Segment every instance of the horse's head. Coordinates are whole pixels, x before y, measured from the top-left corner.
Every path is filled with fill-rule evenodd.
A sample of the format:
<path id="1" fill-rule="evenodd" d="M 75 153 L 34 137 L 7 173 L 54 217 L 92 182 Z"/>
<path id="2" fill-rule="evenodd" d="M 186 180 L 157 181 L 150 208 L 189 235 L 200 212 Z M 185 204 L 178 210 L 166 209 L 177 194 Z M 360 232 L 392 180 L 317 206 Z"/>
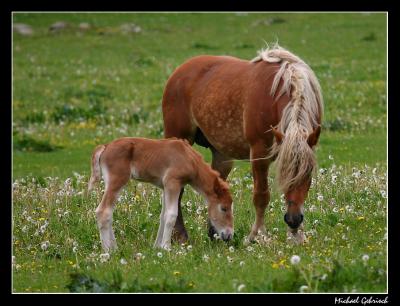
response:
<path id="1" fill-rule="evenodd" d="M 298 146 L 291 146 L 291 148 L 298 148 L 298 151 L 290 152 L 279 161 L 280 173 L 279 179 L 284 191 L 287 209 L 283 219 L 292 230 L 297 230 L 303 222 L 304 217 L 303 213 L 304 209 L 303 207 L 311 185 L 312 173 L 315 163 L 314 153 L 312 149 L 317 144 L 320 132 L 320 125 L 316 129 L 303 139 L 296 139 Z M 272 130 L 278 144 L 283 144 L 286 136 L 274 128 Z M 284 149 L 288 152 L 287 148 Z"/>
<path id="2" fill-rule="evenodd" d="M 209 215 L 208 224 L 209 228 L 208 233 L 210 238 L 213 239 L 215 234 L 219 235 L 222 240 L 226 241 L 232 239 L 234 231 L 233 228 L 233 208 L 232 199 L 229 190 L 228 184 L 218 177 L 216 177 L 213 184 L 213 196 L 209 197 L 208 202 L 208 217 Z"/>

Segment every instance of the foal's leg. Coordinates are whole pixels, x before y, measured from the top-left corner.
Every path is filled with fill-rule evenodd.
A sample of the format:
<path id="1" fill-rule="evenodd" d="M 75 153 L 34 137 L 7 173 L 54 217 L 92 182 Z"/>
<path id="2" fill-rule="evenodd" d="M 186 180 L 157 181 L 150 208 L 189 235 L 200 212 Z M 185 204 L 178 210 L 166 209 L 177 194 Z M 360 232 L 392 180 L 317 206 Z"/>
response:
<path id="1" fill-rule="evenodd" d="M 216 170 L 220 173 L 222 180 L 226 180 L 233 166 L 233 160 L 230 159 L 219 152 L 213 147 L 210 147 L 212 154 L 212 168 Z"/>
<path id="2" fill-rule="evenodd" d="M 158 231 L 156 240 L 154 246 L 155 247 L 161 246 L 161 244 L 163 236 L 165 221 L 164 223 L 165 205 L 165 193 L 163 190 L 162 195 L 162 209 L 160 215 L 160 223 Z"/>
<path id="3" fill-rule="evenodd" d="M 266 146 L 262 143 L 259 143 L 251 147 L 251 152 L 253 179 L 254 184 L 253 195 L 253 203 L 255 207 L 256 213 L 256 217 L 250 233 L 247 239 L 250 241 L 253 241 L 258 232 L 265 233 L 264 217 L 265 211 L 270 199 L 270 194 L 268 188 L 268 182 L 267 177 L 268 173 L 268 169 L 270 161 L 266 159 L 259 159 L 264 158 L 267 154 Z"/>
<path id="4" fill-rule="evenodd" d="M 110 176 L 108 182 L 106 182 L 106 188 L 101 202 L 96 210 L 96 217 L 103 249 L 104 251 L 108 252 L 117 248 L 117 246 L 114 234 L 112 227 L 112 220 L 114 205 L 118 195 L 120 191 L 130 178 L 121 176 L 123 177 Z"/>
<path id="5" fill-rule="evenodd" d="M 210 147 L 212 154 L 212 168 L 218 171 L 223 179 L 226 180 L 233 166 L 233 162 L 212 147 Z M 173 239 L 181 243 L 185 243 L 188 239 L 188 235 L 184 225 L 182 213 L 181 203 L 181 199 L 184 191 L 183 187 L 180 192 L 178 203 L 178 214 L 176 222 L 174 228 L 174 232 Z"/>
<path id="6" fill-rule="evenodd" d="M 177 219 L 178 213 L 178 203 L 179 195 L 181 188 L 180 183 L 174 180 L 170 180 L 164 187 L 165 196 L 165 200 L 164 207 L 165 205 L 164 220 L 164 226 L 163 235 L 160 247 L 166 249 L 170 249 L 171 245 L 171 239 L 172 231 Z"/>

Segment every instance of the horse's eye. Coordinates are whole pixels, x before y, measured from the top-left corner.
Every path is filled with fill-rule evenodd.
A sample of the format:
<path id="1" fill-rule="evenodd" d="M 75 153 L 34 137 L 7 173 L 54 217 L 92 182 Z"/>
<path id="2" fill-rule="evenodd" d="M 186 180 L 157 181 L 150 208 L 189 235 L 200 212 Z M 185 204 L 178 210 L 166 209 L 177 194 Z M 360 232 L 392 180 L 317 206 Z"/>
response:
<path id="1" fill-rule="evenodd" d="M 225 207 L 221 207 L 221 210 L 224 212 L 228 211 L 227 210 L 227 208 Z"/>

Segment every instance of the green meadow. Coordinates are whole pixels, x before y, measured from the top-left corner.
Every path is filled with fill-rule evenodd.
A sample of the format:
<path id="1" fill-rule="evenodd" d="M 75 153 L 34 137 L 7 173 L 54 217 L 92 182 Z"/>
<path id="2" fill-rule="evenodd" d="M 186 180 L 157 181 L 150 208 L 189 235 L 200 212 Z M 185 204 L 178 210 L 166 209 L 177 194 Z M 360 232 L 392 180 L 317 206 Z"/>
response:
<path id="1" fill-rule="evenodd" d="M 386 88 L 387 58 L 387 16 L 382 13 L 118 13 L 13 13 L 13 24 L 28 24 L 33 30 L 30 36 L 13 31 L 13 274 L 12 292 L 387 292 L 387 104 Z M 125 136 L 163 138 L 161 103 L 164 86 L 173 70 L 190 57 L 202 54 L 229 55 L 251 60 L 268 43 L 277 42 L 306 61 L 315 72 L 320 81 L 325 102 L 325 111 L 320 141 L 316 151 L 318 164 L 305 206 L 305 233 L 308 241 L 303 245 L 295 245 L 288 241 L 283 217 L 285 206 L 275 183 L 273 166 L 270 174 L 271 200 L 266 213 L 267 237 L 260 237 L 255 244 L 243 245 L 254 219 L 251 168 L 249 162 L 237 161 L 228 179 L 235 204 L 235 236 L 232 242 L 212 241 L 207 237 L 207 210 L 201 197 L 187 186 L 182 200 L 183 215 L 190 238 L 186 245 L 173 244 L 171 252 L 152 249 L 159 223 L 161 190 L 150 185 L 131 181 L 119 198 L 114 215 L 114 227 L 119 248 L 115 253 L 105 254 L 101 249 L 94 211 L 101 198 L 102 184 L 89 196 L 85 192 L 90 172 L 90 155 L 95 146 Z M 209 163 L 211 155 L 208 150 L 195 145 Z M 61 21 L 66 23 L 50 30 L 50 26 Z M 300 256 L 300 263 L 292 261 L 294 255 Z"/>

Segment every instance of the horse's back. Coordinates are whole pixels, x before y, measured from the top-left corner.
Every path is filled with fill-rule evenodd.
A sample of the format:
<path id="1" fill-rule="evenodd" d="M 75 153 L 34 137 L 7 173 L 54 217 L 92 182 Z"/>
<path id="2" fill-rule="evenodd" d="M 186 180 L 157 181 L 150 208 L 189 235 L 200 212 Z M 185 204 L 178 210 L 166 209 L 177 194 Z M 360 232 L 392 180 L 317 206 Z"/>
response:
<path id="1" fill-rule="evenodd" d="M 273 78 L 280 65 L 263 62 L 253 62 L 229 56 L 215 56 L 205 55 L 191 58 L 176 69 L 169 79 L 164 92 L 163 103 L 164 129 L 166 137 L 176 136 L 194 142 L 199 129 L 209 143 L 220 152 L 230 157 L 237 158 L 248 158 L 250 149 L 249 144 L 253 138 L 269 138 L 269 135 L 264 133 L 268 125 L 277 123 L 277 112 L 273 104 L 273 100 L 269 93 Z M 265 117 L 272 118 L 272 120 L 264 120 Z"/>

